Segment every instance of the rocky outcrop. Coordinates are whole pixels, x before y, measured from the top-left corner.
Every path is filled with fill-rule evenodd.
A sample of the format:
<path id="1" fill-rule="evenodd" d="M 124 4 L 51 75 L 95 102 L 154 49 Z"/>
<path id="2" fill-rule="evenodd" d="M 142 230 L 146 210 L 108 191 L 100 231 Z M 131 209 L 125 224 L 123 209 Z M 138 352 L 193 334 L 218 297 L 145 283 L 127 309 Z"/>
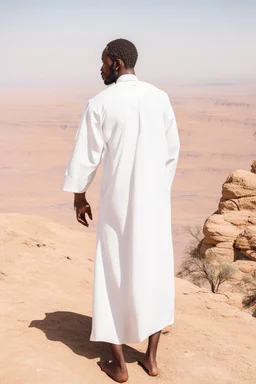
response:
<path id="1" fill-rule="evenodd" d="M 256 160 L 254 160 L 251 167 L 251 172 L 240 170 L 235 170 L 229 175 L 222 188 L 222 195 L 217 212 L 210 216 L 205 222 L 203 229 L 204 237 L 199 247 L 201 255 L 222 260 L 231 263 L 235 262 L 237 268 L 243 273 L 249 273 L 256 272 L 256 263 L 254 268 L 243 265 L 247 262 L 256 262 Z"/>
<path id="2" fill-rule="evenodd" d="M 243 170 L 235 170 L 230 174 L 225 182 L 222 187 L 222 197 L 221 197 L 218 209 L 218 213 L 223 213 L 231 211 L 245 211 L 256 212 L 256 160 L 254 160 L 251 166 L 251 172 Z"/>

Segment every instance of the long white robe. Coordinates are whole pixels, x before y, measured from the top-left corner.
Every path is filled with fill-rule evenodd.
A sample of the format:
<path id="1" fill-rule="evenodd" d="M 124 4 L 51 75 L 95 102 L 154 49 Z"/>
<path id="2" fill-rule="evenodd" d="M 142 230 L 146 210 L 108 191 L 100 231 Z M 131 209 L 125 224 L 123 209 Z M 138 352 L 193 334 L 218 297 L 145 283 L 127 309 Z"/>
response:
<path id="1" fill-rule="evenodd" d="M 89 100 L 77 133 L 75 147 L 65 175 L 63 190 L 71 192 L 81 193 L 87 190 L 95 175 L 97 168 L 102 159 L 103 175 L 100 195 L 94 280 L 92 341 L 102 341 L 118 344 L 140 342 L 152 334 L 173 323 L 174 319 L 174 272 L 171 228 L 170 193 L 179 153 L 179 138 L 174 114 L 166 93 L 147 83 L 139 81 L 135 75 L 126 74 L 120 77 L 117 82 Z"/>

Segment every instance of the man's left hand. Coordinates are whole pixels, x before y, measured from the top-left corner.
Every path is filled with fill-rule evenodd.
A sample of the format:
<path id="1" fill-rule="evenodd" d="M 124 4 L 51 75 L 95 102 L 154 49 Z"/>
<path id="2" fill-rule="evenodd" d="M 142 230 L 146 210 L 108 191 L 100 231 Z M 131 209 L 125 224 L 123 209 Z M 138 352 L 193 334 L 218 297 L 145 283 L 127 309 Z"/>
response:
<path id="1" fill-rule="evenodd" d="M 75 194 L 74 205 L 76 212 L 76 217 L 78 221 L 78 222 L 87 227 L 89 226 L 88 221 L 87 223 L 86 213 L 91 220 L 93 220 L 91 208 L 85 197 L 81 197 L 80 194 Z"/>

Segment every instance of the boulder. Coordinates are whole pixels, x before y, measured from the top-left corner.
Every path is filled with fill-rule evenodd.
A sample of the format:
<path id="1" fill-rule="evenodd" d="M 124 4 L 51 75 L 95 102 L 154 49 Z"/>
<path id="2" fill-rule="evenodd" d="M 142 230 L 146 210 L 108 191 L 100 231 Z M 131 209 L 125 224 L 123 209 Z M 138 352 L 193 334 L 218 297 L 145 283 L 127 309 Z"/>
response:
<path id="1" fill-rule="evenodd" d="M 246 250 L 245 253 L 246 256 L 251 260 L 255 262 L 256 260 L 256 250 Z"/>
<path id="2" fill-rule="evenodd" d="M 235 199 L 226 200 L 222 198 L 220 199 L 218 213 L 224 213 L 230 211 L 241 211 L 246 210 L 250 212 L 256 212 L 256 196 L 252 196 L 248 197 L 243 197 Z"/>
<path id="3" fill-rule="evenodd" d="M 223 199 L 228 200 L 236 198 L 256 196 L 256 174 L 248 171 L 242 170 L 235 170 L 230 174 L 225 182 L 222 187 L 222 195 Z"/>
<path id="4" fill-rule="evenodd" d="M 237 236 L 235 243 L 235 247 L 241 250 L 245 250 L 250 249 L 249 241 L 247 237 L 245 232 L 242 233 Z"/>
<path id="5" fill-rule="evenodd" d="M 221 242 L 217 244 L 216 243 L 216 248 L 229 249 L 233 248 L 234 244 L 233 240 L 232 242 L 228 242 L 228 241 L 226 242 Z"/>
<path id="6" fill-rule="evenodd" d="M 234 225 L 239 228 L 243 229 L 244 227 L 248 225 L 249 217 L 251 217 L 251 212 L 245 211 L 241 211 L 243 212 L 228 212 L 223 215 L 224 218 L 226 222 L 230 222 L 229 223 Z"/>
<path id="7" fill-rule="evenodd" d="M 204 238 L 203 243 L 211 245 L 215 245 L 221 242 L 226 242 L 234 244 L 234 242 L 238 235 L 243 231 L 245 227 L 248 222 L 249 213 L 246 212 L 240 213 L 232 211 L 224 214 L 214 214 L 207 219 L 204 225 L 203 230 Z"/>
<path id="8" fill-rule="evenodd" d="M 240 271 L 245 274 L 252 275 L 255 273 L 256 273 L 256 263 L 253 261 L 242 260 L 238 260 L 234 262 L 234 266 Z"/>
<path id="9" fill-rule="evenodd" d="M 256 174 L 256 160 L 253 160 L 251 167 L 251 172 L 255 174 Z"/>
<path id="10" fill-rule="evenodd" d="M 199 251 L 201 255 L 208 258 L 230 262 L 234 262 L 235 258 L 234 241 L 225 241 L 221 242 L 215 245 L 207 244 L 203 240 L 200 244 L 199 247 Z"/>
<path id="11" fill-rule="evenodd" d="M 235 259 L 235 251 L 233 245 L 228 248 L 214 246 L 205 251 L 205 257 L 210 258 L 214 260 L 230 263 L 233 263 Z"/>
<path id="12" fill-rule="evenodd" d="M 235 248 L 239 249 L 243 255 L 254 261 L 256 261 L 256 225 L 251 224 L 256 220 L 255 216 L 251 216 L 249 220 L 250 220 L 248 225 L 243 232 L 239 234 L 235 242 Z"/>

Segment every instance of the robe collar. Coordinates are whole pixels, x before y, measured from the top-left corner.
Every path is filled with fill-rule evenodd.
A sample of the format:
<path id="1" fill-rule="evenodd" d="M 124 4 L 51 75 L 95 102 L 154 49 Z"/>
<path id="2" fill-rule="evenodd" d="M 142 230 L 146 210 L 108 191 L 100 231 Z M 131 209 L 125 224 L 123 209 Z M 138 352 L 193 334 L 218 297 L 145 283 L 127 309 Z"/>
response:
<path id="1" fill-rule="evenodd" d="M 123 74 L 125 75 L 121 75 L 117 80 L 117 82 L 135 81 L 138 81 L 138 79 L 136 75 L 132 74 Z"/>

